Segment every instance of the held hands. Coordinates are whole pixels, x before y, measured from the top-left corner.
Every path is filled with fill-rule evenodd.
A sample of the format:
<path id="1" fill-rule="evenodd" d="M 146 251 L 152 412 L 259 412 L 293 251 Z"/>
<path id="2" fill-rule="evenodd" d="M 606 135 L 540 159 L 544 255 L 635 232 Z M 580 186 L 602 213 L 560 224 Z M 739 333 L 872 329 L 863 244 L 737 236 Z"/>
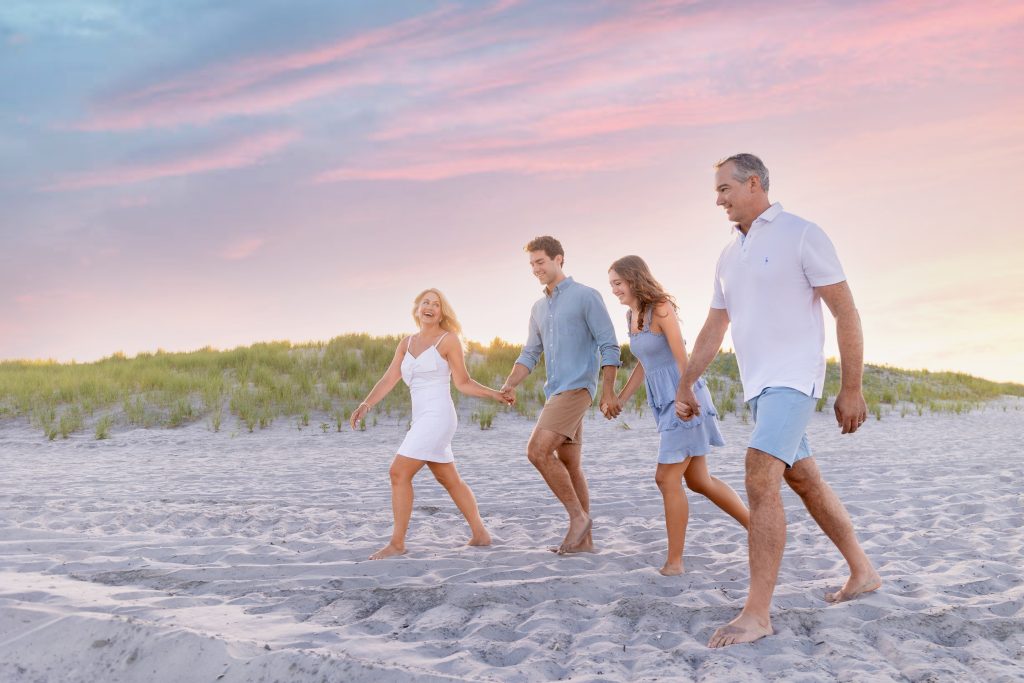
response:
<path id="1" fill-rule="evenodd" d="M 621 403 L 619 397 L 614 394 L 610 394 L 603 397 L 600 404 L 600 408 L 603 415 L 609 420 L 616 418 L 621 413 L 622 409 Z"/>
<path id="2" fill-rule="evenodd" d="M 359 422 L 366 417 L 370 409 L 369 405 L 364 402 L 359 405 L 352 413 L 350 417 L 350 426 L 352 430 L 356 430 Z"/>
<path id="3" fill-rule="evenodd" d="M 853 433 L 864 424 L 867 418 L 867 406 L 862 391 L 842 388 L 836 398 L 834 405 L 834 412 L 842 434 Z"/>
<path id="4" fill-rule="evenodd" d="M 700 405 L 691 387 L 689 386 L 681 386 L 678 391 L 675 403 L 675 411 L 678 418 L 684 421 L 688 421 L 695 417 L 700 415 Z"/>
<path id="5" fill-rule="evenodd" d="M 514 405 L 516 401 L 516 389 L 506 382 L 498 392 L 503 396 L 503 400 L 510 406 Z"/>
<path id="6" fill-rule="evenodd" d="M 511 407 L 515 405 L 515 392 L 513 388 L 510 395 L 505 392 L 505 386 L 502 390 L 492 391 L 490 396 L 493 400 Z"/>

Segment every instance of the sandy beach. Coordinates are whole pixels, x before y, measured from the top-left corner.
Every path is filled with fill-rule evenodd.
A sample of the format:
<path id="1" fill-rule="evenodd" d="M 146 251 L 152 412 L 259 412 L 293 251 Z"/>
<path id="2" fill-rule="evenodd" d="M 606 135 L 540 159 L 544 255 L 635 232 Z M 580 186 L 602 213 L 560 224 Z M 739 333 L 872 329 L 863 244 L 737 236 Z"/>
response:
<path id="1" fill-rule="evenodd" d="M 864 545 L 886 582 L 881 591 L 852 602 L 830 607 L 822 594 L 842 584 L 844 563 L 791 492 L 784 493 L 790 531 L 775 598 L 774 637 L 717 651 L 704 646 L 715 627 L 736 616 L 746 593 L 745 531 L 708 501 L 693 494 L 683 577 L 658 575 L 665 549 L 661 499 L 653 479 L 657 437 L 650 414 L 607 422 L 597 414 L 585 421 L 585 465 L 592 491 L 596 553 L 561 558 L 545 550 L 564 532 L 565 515 L 523 453 L 532 422 L 502 414 L 483 432 L 464 415 L 453 446 L 462 476 L 472 486 L 495 543 L 485 550 L 463 546 L 469 531 L 449 498 L 425 469 L 419 476 L 407 556 L 377 563 L 364 559 L 386 542 L 391 524 L 387 467 L 405 428 L 404 420 L 386 418 L 367 432 L 301 430 L 284 420 L 252 435 L 228 421 L 218 434 L 200 422 L 184 428 L 120 431 L 104 442 L 83 434 L 50 443 L 24 422 L 0 425 L 0 681 L 689 681 L 1016 681 L 1024 679 L 1024 460 L 1021 456 L 1024 402 L 1008 398 L 966 415 L 887 415 L 851 437 L 841 437 L 829 413 L 815 414 L 809 433 L 824 475 L 847 505 Z M 743 446 L 752 426 L 731 415 L 722 424 L 729 445 L 711 455 L 708 468 L 743 494 Z"/>

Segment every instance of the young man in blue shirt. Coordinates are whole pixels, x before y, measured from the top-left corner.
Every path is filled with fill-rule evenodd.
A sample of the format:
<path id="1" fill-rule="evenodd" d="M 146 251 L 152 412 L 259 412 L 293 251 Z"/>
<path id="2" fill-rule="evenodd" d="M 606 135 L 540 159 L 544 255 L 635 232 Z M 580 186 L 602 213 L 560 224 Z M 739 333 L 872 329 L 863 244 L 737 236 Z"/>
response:
<path id="1" fill-rule="evenodd" d="M 565 508 L 569 518 L 569 529 L 556 551 L 560 554 L 593 550 L 588 487 L 581 465 L 582 421 L 597 392 L 598 352 L 602 378 L 601 409 L 606 417 L 614 418 L 622 411 L 614 391 L 616 370 L 620 363 L 620 351 L 606 306 L 597 290 L 577 283 L 563 273 L 564 251 L 558 240 L 549 236 L 534 238 L 525 248 L 534 274 L 544 287 L 544 295 L 531 310 L 528 340 L 501 390 L 511 402 L 515 397 L 515 389 L 533 369 L 543 352 L 547 379 L 544 386 L 546 401 L 528 444 L 528 457 Z"/>

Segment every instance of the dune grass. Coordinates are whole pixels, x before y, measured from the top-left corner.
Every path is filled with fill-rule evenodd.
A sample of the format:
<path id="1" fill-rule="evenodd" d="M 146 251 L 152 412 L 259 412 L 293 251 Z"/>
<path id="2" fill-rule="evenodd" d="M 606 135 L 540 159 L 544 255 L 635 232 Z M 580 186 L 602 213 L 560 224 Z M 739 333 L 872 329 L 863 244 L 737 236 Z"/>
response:
<path id="1" fill-rule="evenodd" d="M 92 432 L 96 439 L 108 438 L 115 429 L 164 427 L 173 428 L 204 420 L 211 431 L 254 432 L 284 418 L 300 430 L 319 427 L 324 434 L 346 430 L 348 418 L 391 361 L 401 337 L 354 334 L 337 337 L 329 341 L 294 344 L 286 341 L 263 343 L 221 351 L 209 347 L 188 353 L 142 353 L 131 359 L 119 354 L 88 364 L 41 361 L 0 362 L 0 419 L 26 419 L 50 440 Z M 1023 385 L 992 382 L 960 373 L 933 373 L 870 365 L 865 369 L 864 386 L 870 412 L 878 419 L 891 414 L 963 413 L 1001 395 L 1024 396 Z M 472 421 L 488 430 L 498 415 L 513 412 L 533 418 L 543 404 L 544 367 L 541 363 L 517 390 L 518 404 L 511 409 L 452 393 L 458 405 L 470 408 Z M 522 347 L 495 338 L 489 345 L 467 342 L 467 361 L 475 380 L 496 388 L 502 384 Z M 735 356 L 727 352 L 720 353 L 707 372 L 708 384 L 721 415 L 746 417 Z M 407 424 L 410 406 L 407 388 L 401 382 L 358 428 L 365 429 L 384 421 Z M 839 390 L 838 364 L 829 362 L 824 398 L 817 405 L 824 411 Z M 627 346 L 623 346 L 623 365 L 617 373 L 620 387 L 637 361 Z M 642 388 L 627 407 L 642 414 L 647 404 Z"/>

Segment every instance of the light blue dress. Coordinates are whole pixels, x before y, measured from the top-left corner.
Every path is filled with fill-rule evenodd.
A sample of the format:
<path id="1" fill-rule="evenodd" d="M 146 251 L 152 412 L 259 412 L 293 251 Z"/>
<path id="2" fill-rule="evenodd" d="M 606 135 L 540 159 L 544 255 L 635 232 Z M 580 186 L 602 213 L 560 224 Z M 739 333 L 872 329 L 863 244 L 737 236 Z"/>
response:
<path id="1" fill-rule="evenodd" d="M 650 327 L 653 309 L 649 309 L 644 329 L 637 333 L 632 332 L 631 311 L 627 311 L 627 321 L 630 341 L 630 349 L 643 366 L 648 402 L 655 415 L 661 437 L 658 464 L 672 464 L 684 461 L 687 457 L 707 455 L 712 446 L 725 446 L 724 440 L 718 426 L 717 413 L 703 376 L 692 387 L 701 408 L 701 414 L 688 421 L 680 420 L 675 413 L 675 398 L 680 378 L 679 369 L 665 336 L 651 332 Z"/>

